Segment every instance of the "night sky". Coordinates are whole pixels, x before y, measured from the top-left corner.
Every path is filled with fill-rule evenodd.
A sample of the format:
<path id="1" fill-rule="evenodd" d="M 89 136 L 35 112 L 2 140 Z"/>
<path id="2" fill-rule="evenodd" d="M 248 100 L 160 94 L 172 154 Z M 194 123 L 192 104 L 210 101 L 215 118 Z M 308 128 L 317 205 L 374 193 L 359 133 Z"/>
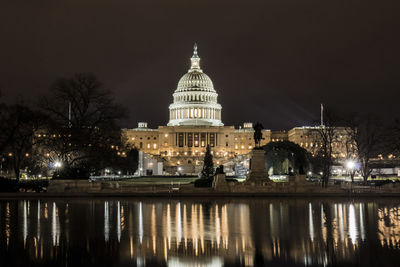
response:
<path id="1" fill-rule="evenodd" d="M 194 42 L 198 43 L 202 69 L 212 80 L 222 106 L 222 119 L 225 125 L 238 125 L 245 121 L 261 121 L 266 129 L 283 129 L 310 124 L 319 118 L 319 106 L 322 101 L 326 105 L 347 112 L 374 112 L 389 120 L 400 115 L 400 0 L 367 1 L 363 0 L 267 0 L 260 1 L 206 0 L 199 1 L 179 0 L 60 0 L 22 1 L 3 1 L 0 5 L 0 87 L 5 101 L 13 101 L 20 97 L 31 103 L 34 96 L 43 94 L 57 77 L 67 77 L 78 72 L 93 72 L 115 95 L 117 101 L 128 108 L 130 117 L 122 126 L 131 128 L 136 127 L 137 121 L 146 121 L 153 127 L 168 123 L 168 108 L 180 77 L 187 72 Z"/>

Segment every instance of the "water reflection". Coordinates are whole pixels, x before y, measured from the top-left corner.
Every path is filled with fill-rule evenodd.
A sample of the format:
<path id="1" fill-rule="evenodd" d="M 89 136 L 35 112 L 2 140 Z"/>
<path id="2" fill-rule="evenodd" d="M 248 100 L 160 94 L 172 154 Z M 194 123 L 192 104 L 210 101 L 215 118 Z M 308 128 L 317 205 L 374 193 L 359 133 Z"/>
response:
<path id="1" fill-rule="evenodd" d="M 390 265 L 400 259 L 400 202 L 396 200 L 338 201 L 295 199 L 212 200 L 121 200 L 36 200 L 0 201 L 0 255 L 2 260 L 10 265 L 40 265 L 44 263 L 67 265 L 92 265 L 103 266 L 132 264 L 137 266 L 156 265 L 183 266 L 218 266 L 237 265 L 246 266 L 276 264 L 314 266 L 361 264 L 367 266 Z"/>

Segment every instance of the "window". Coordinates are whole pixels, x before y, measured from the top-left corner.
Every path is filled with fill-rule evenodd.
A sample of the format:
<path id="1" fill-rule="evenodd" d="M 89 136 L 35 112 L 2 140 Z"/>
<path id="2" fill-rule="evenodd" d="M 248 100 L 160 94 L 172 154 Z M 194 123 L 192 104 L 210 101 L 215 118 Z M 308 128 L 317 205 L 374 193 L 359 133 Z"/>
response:
<path id="1" fill-rule="evenodd" d="M 210 133 L 210 146 L 213 147 L 215 146 L 215 134 L 214 133 Z"/>
<path id="2" fill-rule="evenodd" d="M 188 141 L 188 147 L 193 147 L 193 133 L 188 133 L 188 138 L 187 143 Z"/>
<path id="3" fill-rule="evenodd" d="M 226 147 L 228 147 L 228 142 L 226 142 Z"/>
<path id="4" fill-rule="evenodd" d="M 206 139 L 206 133 L 201 133 L 201 147 L 205 147 Z"/>
<path id="5" fill-rule="evenodd" d="M 184 137 L 183 133 L 178 133 L 178 145 L 179 147 L 183 147 L 183 137 Z"/>
<path id="6" fill-rule="evenodd" d="M 140 149 L 144 148 L 143 147 L 143 143 L 141 142 L 140 142 Z"/>
<path id="7" fill-rule="evenodd" d="M 195 147 L 198 147 L 199 145 L 199 135 L 200 134 L 196 133 L 194 135 L 194 143 Z"/>

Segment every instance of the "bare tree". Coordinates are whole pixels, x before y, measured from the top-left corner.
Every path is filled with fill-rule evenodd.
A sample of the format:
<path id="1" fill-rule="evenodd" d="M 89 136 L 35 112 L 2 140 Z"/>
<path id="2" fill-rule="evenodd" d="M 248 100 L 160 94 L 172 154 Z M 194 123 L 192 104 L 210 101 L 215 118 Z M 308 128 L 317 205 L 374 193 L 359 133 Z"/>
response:
<path id="1" fill-rule="evenodd" d="M 387 149 L 388 151 L 396 153 L 398 155 L 400 155 L 400 120 L 398 119 L 396 119 L 393 126 L 390 127 L 389 132 L 387 135 L 386 143 Z"/>
<path id="2" fill-rule="evenodd" d="M 318 137 L 320 142 L 320 146 L 318 148 L 316 157 L 320 158 L 322 170 L 322 186 L 327 187 L 331 173 L 333 162 L 334 148 L 334 144 L 337 140 L 338 130 L 338 123 L 339 121 L 329 109 L 326 109 L 324 116 L 324 124 L 313 128 L 312 127 L 311 132 L 315 132 Z"/>
<path id="3" fill-rule="evenodd" d="M 84 164 L 87 168 L 94 169 L 98 169 L 104 166 L 106 161 L 118 153 L 121 145 L 121 132 L 117 122 L 125 116 L 125 111 L 120 106 L 116 104 L 110 91 L 104 89 L 102 85 L 93 74 L 77 74 L 70 78 L 59 78 L 50 90 L 50 95 L 42 100 L 41 105 L 44 111 L 50 118 L 48 126 L 45 130 L 45 138 L 42 137 L 42 149 L 52 163 L 56 160 L 61 161 L 63 165 L 66 169 Z"/>
<path id="4" fill-rule="evenodd" d="M 364 116 L 360 115 L 352 117 L 348 122 L 346 129 L 351 143 L 354 147 L 353 146 L 353 151 L 358 159 L 360 163 L 360 171 L 365 183 L 372 172 L 371 163 L 371 159 L 376 157 L 379 153 L 381 146 L 380 142 L 383 137 L 383 129 L 381 124 L 377 118 L 370 115 Z"/>
<path id="5" fill-rule="evenodd" d="M 354 182 L 354 178 L 357 171 L 357 170 L 355 162 L 357 159 L 357 147 L 354 142 L 351 132 L 352 132 L 352 128 L 350 127 L 344 127 L 345 131 L 345 135 L 346 135 L 343 141 L 343 143 L 345 147 L 344 154 L 345 152 L 345 166 L 350 176 L 352 184 Z M 344 122 L 343 125 L 348 125 L 348 123 Z"/>
<path id="6" fill-rule="evenodd" d="M 12 166 L 16 179 L 20 179 L 20 170 L 28 161 L 31 154 L 34 143 L 33 143 L 35 131 L 38 130 L 43 121 L 43 114 L 33 110 L 21 103 L 19 103 L 2 108 L 2 122 L 7 126 L 3 130 L 3 136 L 2 147 L 9 153 Z"/>

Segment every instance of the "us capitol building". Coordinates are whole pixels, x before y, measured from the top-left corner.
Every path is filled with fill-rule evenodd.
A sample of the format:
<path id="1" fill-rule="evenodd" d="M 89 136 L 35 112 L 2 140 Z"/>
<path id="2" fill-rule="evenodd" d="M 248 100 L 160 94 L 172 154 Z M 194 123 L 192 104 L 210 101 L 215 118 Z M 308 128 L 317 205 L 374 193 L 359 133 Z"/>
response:
<path id="1" fill-rule="evenodd" d="M 167 126 L 160 126 L 156 129 L 149 129 L 146 122 L 139 122 L 137 128 L 123 130 L 123 135 L 126 141 L 130 146 L 135 147 L 139 150 L 139 170 L 141 175 L 184 174 L 196 174 L 202 169 L 204 154 L 207 145 L 210 145 L 214 160 L 214 165 L 224 164 L 228 171 L 238 171 L 241 167 L 245 168 L 249 152 L 254 148 L 253 132 L 254 132 L 252 123 L 246 122 L 241 127 L 227 126 L 223 125 L 221 113 L 222 108 L 218 101 L 218 95 L 209 76 L 204 73 L 200 66 L 200 58 L 197 51 L 197 45 L 195 45 L 190 68 L 187 73 L 182 76 L 173 95 L 173 102 L 169 107 L 169 121 Z M 261 145 L 265 145 L 269 142 L 289 140 L 299 144 L 307 149 L 314 145 L 310 136 L 310 141 L 307 140 L 306 128 L 298 127 L 288 131 L 273 131 L 264 129 Z"/>

